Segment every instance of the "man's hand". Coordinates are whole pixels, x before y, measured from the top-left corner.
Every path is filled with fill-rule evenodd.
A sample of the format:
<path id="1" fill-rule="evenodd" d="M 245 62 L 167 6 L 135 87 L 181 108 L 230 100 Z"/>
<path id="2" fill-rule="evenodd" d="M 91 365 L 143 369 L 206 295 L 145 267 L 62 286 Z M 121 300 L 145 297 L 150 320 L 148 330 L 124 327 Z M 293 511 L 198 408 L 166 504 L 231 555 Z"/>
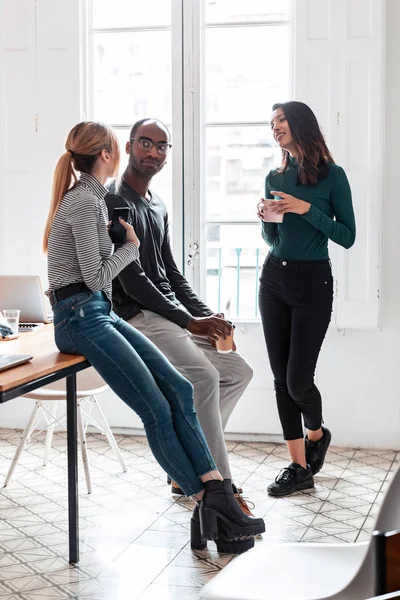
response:
<path id="1" fill-rule="evenodd" d="M 271 194 L 275 196 L 280 196 L 283 200 L 275 201 L 271 201 L 270 206 L 271 210 L 278 214 L 293 213 L 301 215 L 305 214 L 309 211 L 311 204 L 295 197 L 291 195 L 284 193 L 280 191 L 271 191 Z"/>
<path id="2" fill-rule="evenodd" d="M 189 332 L 195 335 L 208 338 L 211 340 L 216 340 L 220 337 L 226 338 L 230 333 L 232 326 L 223 318 L 214 315 L 207 317 L 193 317 L 189 322 L 186 328 Z"/>

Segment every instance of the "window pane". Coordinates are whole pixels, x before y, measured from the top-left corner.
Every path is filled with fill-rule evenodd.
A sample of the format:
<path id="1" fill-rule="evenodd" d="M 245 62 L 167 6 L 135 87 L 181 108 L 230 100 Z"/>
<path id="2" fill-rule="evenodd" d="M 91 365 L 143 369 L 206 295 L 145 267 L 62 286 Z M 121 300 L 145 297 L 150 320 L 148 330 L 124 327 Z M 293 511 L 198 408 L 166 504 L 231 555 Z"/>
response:
<path id="1" fill-rule="evenodd" d="M 170 223 L 172 220 L 172 151 L 168 157 L 167 163 L 159 174 L 155 176 L 150 187 L 150 190 L 157 194 L 165 203 L 167 206 Z M 125 150 L 126 143 L 129 139 L 130 129 L 115 129 L 119 141 L 121 154 L 120 169 L 120 175 L 124 172 L 128 163 L 128 156 Z"/>
<path id="2" fill-rule="evenodd" d="M 99 33 L 93 35 L 93 90 L 94 118 L 112 124 L 132 124 L 137 120 L 144 117 L 155 117 L 171 123 L 171 36 L 169 31 L 148 32 L 138 33 Z"/>
<path id="3" fill-rule="evenodd" d="M 287 26 L 259 26 L 261 27 L 214 28 L 206 30 L 205 62 L 206 74 L 206 122 L 227 122 L 268 121 L 273 103 L 287 100 L 289 95 L 289 30 Z"/>
<path id="4" fill-rule="evenodd" d="M 207 252 L 206 267 L 207 271 L 206 284 L 206 301 L 209 306 L 218 311 L 224 312 L 226 316 L 246 318 L 255 318 L 259 316 L 258 307 L 258 292 L 260 271 L 268 249 L 261 237 L 261 227 L 259 223 L 245 225 L 229 225 L 207 224 Z"/>
<path id="5" fill-rule="evenodd" d="M 206 220 L 256 220 L 256 205 L 260 198 L 264 197 L 264 187 L 265 177 L 269 170 L 280 164 L 281 151 L 272 138 L 272 133 L 269 126 L 259 127 L 206 127 Z"/>
<path id="6" fill-rule="evenodd" d="M 205 17 L 206 23 L 243 21 L 284 20 L 289 19 L 289 0 L 205 0 Z"/>
<path id="7" fill-rule="evenodd" d="M 171 0 L 165 0 L 139 0 L 93 0 L 93 24 L 94 28 L 132 27 L 170 25 L 171 23 Z"/>

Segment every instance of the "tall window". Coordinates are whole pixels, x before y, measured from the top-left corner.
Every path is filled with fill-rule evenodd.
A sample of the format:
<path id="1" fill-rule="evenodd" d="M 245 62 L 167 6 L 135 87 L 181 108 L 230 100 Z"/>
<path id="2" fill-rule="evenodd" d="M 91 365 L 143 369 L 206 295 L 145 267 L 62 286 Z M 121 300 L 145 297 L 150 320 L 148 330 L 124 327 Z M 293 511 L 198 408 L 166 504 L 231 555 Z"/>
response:
<path id="1" fill-rule="evenodd" d="M 125 169 L 127 162 L 125 147 L 132 125 L 138 120 L 145 117 L 157 117 L 171 128 L 172 116 L 172 68 L 171 45 L 171 2 L 167 0 L 103 0 L 92 0 L 89 5 L 89 21 L 92 25 L 90 29 L 89 55 L 91 59 L 89 69 L 91 76 L 89 80 L 89 107 L 90 117 L 108 123 L 116 130 L 121 146 L 121 171 Z M 161 195 L 172 211 L 172 170 L 170 161 L 154 181 L 153 190 Z"/>
<path id="2" fill-rule="evenodd" d="M 264 196 L 264 181 L 266 173 L 279 162 L 280 152 L 273 141 L 269 125 L 269 116 L 274 102 L 287 100 L 289 96 L 289 1 L 284 0 L 205 0 L 205 81 L 206 199 L 205 221 L 207 254 L 206 263 L 206 294 L 208 303 L 227 313 L 247 318 L 258 317 L 257 301 L 259 270 L 267 250 L 260 236 L 260 227 L 255 217 L 257 201 Z"/>
<path id="3" fill-rule="evenodd" d="M 174 118 L 173 145 L 175 149 L 174 160 L 185 165 L 185 158 L 176 154 L 176 146 L 187 149 L 199 143 L 190 127 L 184 127 L 183 114 L 197 109 L 183 103 L 182 115 L 173 104 L 173 98 L 182 98 L 197 74 L 201 72 L 204 85 L 201 108 L 204 147 L 197 154 L 205 177 L 198 230 L 191 238 L 200 241 L 200 281 L 203 295 L 210 306 L 233 316 L 253 319 L 258 317 L 257 299 L 259 271 L 267 249 L 260 236 L 260 226 L 256 217 L 256 204 L 264 194 L 264 178 L 269 169 L 278 162 L 280 153 L 272 139 L 269 124 L 272 103 L 289 99 L 289 0 L 133 0 L 90 0 L 90 48 L 89 111 L 90 117 L 108 122 L 116 129 L 123 149 L 129 137 L 129 129 L 136 120 L 149 116 L 160 118 L 169 126 Z M 172 169 L 169 163 L 154 180 L 152 187 L 167 203 L 170 212 L 174 204 L 174 223 L 185 223 L 184 206 L 191 210 L 190 189 L 186 191 L 183 207 L 172 198 Z M 185 25 L 201 31 L 205 53 L 188 62 L 190 38 L 183 29 Z M 191 8 L 199 21 L 204 17 L 204 22 L 193 23 L 186 17 Z M 173 177 L 182 179 L 182 169 L 176 168 Z M 175 234 L 180 236 L 185 228 L 176 227 Z M 176 19 L 175 11 L 179 11 L 182 19 Z M 175 41 L 174 60 L 171 54 Z M 191 165 L 195 171 L 200 165 Z M 202 10 L 198 13 L 199 1 Z"/>

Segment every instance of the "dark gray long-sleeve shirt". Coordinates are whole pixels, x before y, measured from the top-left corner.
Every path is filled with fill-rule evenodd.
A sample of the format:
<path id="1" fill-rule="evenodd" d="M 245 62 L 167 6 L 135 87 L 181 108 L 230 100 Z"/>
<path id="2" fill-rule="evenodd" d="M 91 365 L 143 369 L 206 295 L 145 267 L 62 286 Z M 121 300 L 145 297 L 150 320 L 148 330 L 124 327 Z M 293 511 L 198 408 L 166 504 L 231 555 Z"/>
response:
<path id="1" fill-rule="evenodd" d="M 130 221 L 140 241 L 139 258 L 128 265 L 113 282 L 113 298 L 114 310 L 118 315 L 127 320 L 138 314 L 142 308 L 155 312 L 185 328 L 188 324 L 191 316 L 201 317 L 213 314 L 210 308 L 199 299 L 179 270 L 173 257 L 170 242 L 168 216 L 165 203 L 153 192 L 149 201 L 136 192 L 123 179 L 119 182 L 114 182 L 108 186 L 109 192 L 105 199 L 110 219 L 114 208 L 129 206 L 131 215 Z"/>

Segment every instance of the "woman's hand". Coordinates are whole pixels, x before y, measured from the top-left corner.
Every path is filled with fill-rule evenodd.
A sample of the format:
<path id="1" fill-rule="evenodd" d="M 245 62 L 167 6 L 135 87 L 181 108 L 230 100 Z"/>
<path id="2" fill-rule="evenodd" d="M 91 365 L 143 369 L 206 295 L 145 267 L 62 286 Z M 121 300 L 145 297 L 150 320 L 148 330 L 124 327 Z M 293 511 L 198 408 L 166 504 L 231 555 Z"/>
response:
<path id="1" fill-rule="evenodd" d="M 275 196 L 280 196 L 283 200 L 276 201 L 272 201 L 270 205 L 272 211 L 279 214 L 292 213 L 303 215 L 309 211 L 311 204 L 295 197 L 291 195 L 284 193 L 280 191 L 271 191 L 271 194 Z"/>
<path id="2" fill-rule="evenodd" d="M 140 246 L 140 241 L 137 236 L 133 226 L 128 223 L 123 219 L 119 216 L 119 221 L 126 231 L 126 242 L 134 243 L 137 247 L 138 249 Z"/>
<path id="3" fill-rule="evenodd" d="M 261 198 L 257 205 L 257 216 L 262 222 L 263 218 L 263 211 L 261 203 L 266 201 L 265 200 L 264 198 Z"/>

